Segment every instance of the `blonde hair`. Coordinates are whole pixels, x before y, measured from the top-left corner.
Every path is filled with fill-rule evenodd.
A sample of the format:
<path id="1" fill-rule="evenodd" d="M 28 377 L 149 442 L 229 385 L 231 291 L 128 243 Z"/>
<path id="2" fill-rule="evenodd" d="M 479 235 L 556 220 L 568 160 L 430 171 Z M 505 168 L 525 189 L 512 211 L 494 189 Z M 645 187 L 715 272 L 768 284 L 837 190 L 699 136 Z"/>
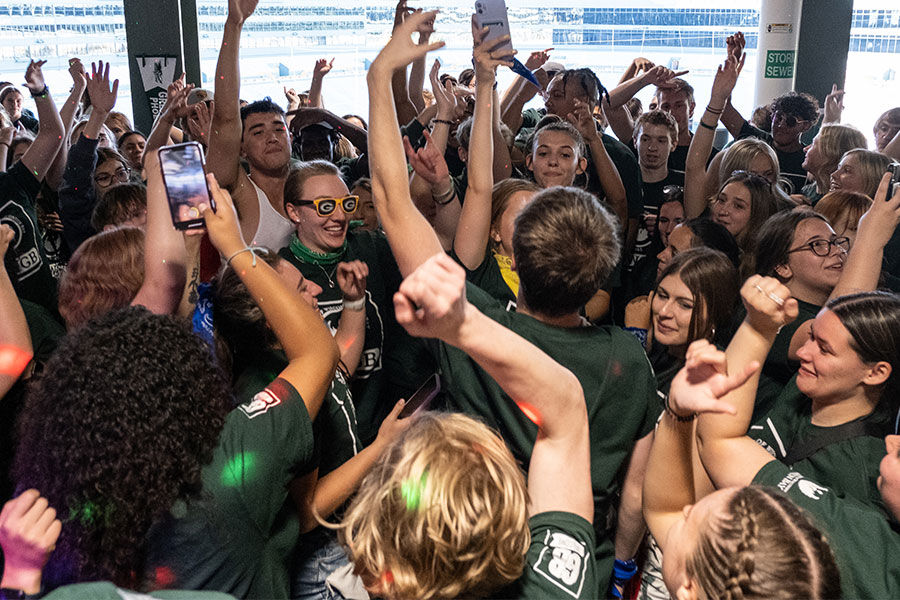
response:
<path id="1" fill-rule="evenodd" d="M 865 149 L 854 149 L 845 153 L 841 160 L 850 157 L 855 157 L 858 163 L 858 167 L 865 184 L 865 190 L 856 190 L 865 194 L 870 198 L 874 199 L 881 180 L 892 161 L 890 157 L 882 153 Z"/>
<path id="2" fill-rule="evenodd" d="M 769 159 L 773 172 L 773 184 L 778 183 L 780 178 L 780 168 L 777 155 L 770 145 L 759 139 L 750 137 L 738 140 L 724 151 L 723 158 L 720 164 L 718 176 L 719 180 L 719 187 L 736 171 L 749 171 L 750 165 L 755 158 L 761 154 L 765 155 Z"/>
<path id="3" fill-rule="evenodd" d="M 818 172 L 812 172 L 817 185 L 820 189 L 828 189 L 830 174 L 835 171 L 842 156 L 847 152 L 853 149 L 860 148 L 865 149 L 867 145 L 866 136 L 858 129 L 850 125 L 840 124 L 827 124 L 822 126 L 816 137 L 819 151 L 826 164 L 821 167 Z"/>
<path id="4" fill-rule="evenodd" d="M 451 598 L 487 595 L 520 578 L 525 564 L 525 555 L 530 543 L 527 509 L 528 501 L 524 477 L 505 443 L 485 425 L 461 414 L 423 413 L 382 455 L 362 484 L 338 529 L 358 572 L 380 578 L 387 598 Z"/>
<path id="5" fill-rule="evenodd" d="M 696 548 L 685 564 L 686 575 L 698 582 L 698 598 L 738 600 L 742 599 L 799 598 L 821 599 L 841 597 L 840 578 L 834 556 L 823 534 L 813 525 L 808 516 L 789 499 L 770 488 L 748 486 L 735 491 L 727 506 L 727 514 L 721 513 L 711 517 L 701 532 Z"/>

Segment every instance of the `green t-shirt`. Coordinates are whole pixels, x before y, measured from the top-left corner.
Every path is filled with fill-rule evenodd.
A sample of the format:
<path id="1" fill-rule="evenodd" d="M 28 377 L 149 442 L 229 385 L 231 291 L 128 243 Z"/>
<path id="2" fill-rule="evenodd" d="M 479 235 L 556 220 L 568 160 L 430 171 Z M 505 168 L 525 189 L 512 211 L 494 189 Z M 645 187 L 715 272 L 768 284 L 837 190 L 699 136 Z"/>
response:
<path id="1" fill-rule="evenodd" d="M 852 498 L 843 498 L 836 490 L 820 485 L 805 475 L 773 460 L 763 467 L 754 478 L 753 484 L 777 487 L 800 507 L 810 513 L 814 521 L 828 540 L 837 560 L 841 576 L 842 596 L 846 598 L 868 598 L 877 599 L 900 598 L 900 532 L 896 523 L 889 522 L 878 512 Z"/>
<path id="2" fill-rule="evenodd" d="M 520 600 L 532 599 L 543 600 L 550 598 L 568 598 L 585 599 L 601 597 L 606 592 L 598 587 L 598 573 L 597 566 L 591 554 L 591 549 L 594 545 L 594 533 L 591 523 L 572 513 L 554 511 L 541 513 L 530 518 L 531 544 L 526 555 L 526 564 L 522 576 L 511 586 L 504 590 L 498 597 L 513 598 Z"/>
<path id="3" fill-rule="evenodd" d="M 198 499 L 176 502 L 170 511 L 151 526 L 147 536 L 144 588 L 210 589 L 229 593 L 241 598 L 288 598 L 290 558 L 299 534 L 297 510 L 288 499 L 288 485 L 295 477 L 310 471 L 314 448 L 312 423 L 302 398 L 286 380 L 276 379 L 249 402 L 242 404 L 228 415 L 212 460 L 202 471 L 203 488 Z"/>
<path id="4" fill-rule="evenodd" d="M 69 585 L 57 589 L 44 596 L 44 600 L 140 600 L 146 598 L 151 598 L 165 600 L 234 600 L 234 596 L 219 592 L 172 590 L 162 590 L 144 594 L 118 588 L 114 584 L 107 582 L 94 582 Z"/>
<path id="5" fill-rule="evenodd" d="M 380 425 L 400 397 L 409 397 L 434 370 L 434 365 L 422 340 L 410 337 L 395 320 L 393 306 L 393 295 L 401 284 L 402 278 L 384 234 L 366 231 L 350 231 L 347 236 L 348 246 L 342 261 L 359 260 L 367 264 L 369 271 L 366 284 L 366 320 L 365 341 L 360 361 L 351 383 L 351 389 L 356 408 L 360 435 L 364 446 L 374 440 Z M 279 250 L 279 255 L 295 265 L 305 278 L 320 286 L 323 290 L 318 297 L 318 307 L 332 333 L 337 331 L 343 306 L 342 293 L 336 281 L 337 264 L 319 265 L 305 262 L 294 254 L 289 246 Z"/>
<path id="6" fill-rule="evenodd" d="M 322 406 L 314 422 L 314 430 L 317 454 L 314 466 L 318 466 L 318 478 L 323 477 L 356 455 L 362 448 L 359 436 L 356 411 L 348 382 L 342 371 L 336 370 L 335 376 L 324 398 Z M 283 351 L 275 350 L 260 353 L 252 363 L 243 368 L 234 385 L 235 397 L 238 403 L 247 402 L 274 380 L 287 365 L 288 361 Z"/>
<path id="7" fill-rule="evenodd" d="M 887 451 L 883 436 L 892 433 L 893 422 L 888 410 L 877 410 L 862 419 L 883 429 L 883 434 L 879 437 L 864 435 L 830 444 L 809 457 L 789 466 L 830 487 L 840 495 L 853 498 L 888 515 L 876 486 L 880 462 Z M 796 388 L 796 378 L 792 378 L 776 401 L 771 411 L 753 423 L 747 434 L 779 460 L 784 460 L 792 447 L 823 434 L 830 428 L 813 425 L 811 421 L 812 402 Z"/>
<path id="8" fill-rule="evenodd" d="M 0 223 L 8 225 L 14 230 L 15 236 L 5 257 L 6 266 L 18 296 L 41 305 L 52 312 L 57 310 L 57 297 L 56 282 L 52 275 L 40 234 L 36 209 L 36 199 L 42 185 L 22 162 L 18 161 L 5 173 L 0 173 Z"/>
<path id="9" fill-rule="evenodd" d="M 454 250 L 450 252 L 450 256 L 466 270 L 466 280 L 470 282 L 503 304 L 507 310 L 516 311 L 517 296 L 507 284 L 502 275 L 501 270 L 490 248 L 487 248 L 482 262 L 473 270 L 469 270 L 461 261 Z"/>
<path id="10" fill-rule="evenodd" d="M 599 589 L 605 590 L 612 569 L 615 511 L 626 462 L 635 442 L 652 431 L 660 411 L 654 375 L 640 343 L 630 334 L 616 327 L 587 326 L 569 329 L 552 326 L 520 313 L 506 311 L 503 305 L 469 282 L 467 286 L 467 300 L 489 317 L 531 342 L 574 373 L 583 387 L 588 414 L 591 445 L 591 475 L 595 509 L 594 525 L 598 544 L 595 553 L 601 580 Z M 517 459 L 524 465 L 528 465 L 538 428 L 516 405 L 490 376 L 462 351 L 445 344 L 435 344 L 449 396 L 451 408 L 480 418 L 499 432 Z"/>

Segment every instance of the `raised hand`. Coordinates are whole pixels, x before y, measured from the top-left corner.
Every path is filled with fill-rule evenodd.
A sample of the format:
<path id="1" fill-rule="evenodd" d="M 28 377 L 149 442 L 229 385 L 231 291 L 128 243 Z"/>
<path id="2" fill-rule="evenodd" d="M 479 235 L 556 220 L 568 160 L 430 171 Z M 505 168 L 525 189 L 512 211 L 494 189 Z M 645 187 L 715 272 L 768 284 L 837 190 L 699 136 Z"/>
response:
<path id="1" fill-rule="evenodd" d="M 187 101 L 189 94 L 194 88 L 194 84 L 184 84 L 185 73 L 181 77 L 168 86 L 168 91 L 166 101 L 161 109 L 159 118 L 164 120 L 168 123 L 174 123 L 176 119 L 186 117 L 192 114 L 193 110 L 193 106 L 188 106 Z"/>
<path id="2" fill-rule="evenodd" d="M 7 147 L 7 151 L 9 151 L 11 143 L 17 130 L 14 126 L 9 126 L 0 129 L 0 144 L 5 144 Z"/>
<path id="3" fill-rule="evenodd" d="M 229 0 L 228 5 L 228 14 L 227 21 L 237 25 L 242 25 L 254 12 L 260 0 Z"/>
<path id="4" fill-rule="evenodd" d="M 525 63 L 526 68 L 531 71 L 538 69 L 548 62 L 550 57 L 549 53 L 555 49 L 551 47 L 540 51 L 536 51 L 531 53 Z"/>
<path id="5" fill-rule="evenodd" d="M 37 490 L 31 489 L 24 492 L 14 499 L 7 502 L 0 513 L 0 545 L 3 549 L 5 564 L 3 579 L 4 586 L 22 590 L 29 594 L 38 594 L 40 590 L 41 572 L 54 548 L 60 534 L 62 525 L 60 520 L 56 518 L 56 512 Z"/>
<path id="6" fill-rule="evenodd" d="M 26 70 L 25 77 L 26 86 L 31 92 L 36 94 L 41 92 L 46 88 L 42 70 L 42 66 L 48 61 L 36 61 L 32 60 L 29 64 Z"/>
<path id="7" fill-rule="evenodd" d="M 726 355 L 706 340 L 696 340 L 687 349 L 685 366 L 677 373 L 670 386 L 669 399 L 669 407 L 676 415 L 685 416 L 701 413 L 737 414 L 735 407 L 721 400 L 726 394 L 744 384 L 761 366 L 755 361 L 748 365 L 741 372 L 728 375 Z"/>
<path id="8" fill-rule="evenodd" d="M 284 92 L 286 99 L 288 103 L 288 110 L 292 110 L 301 107 L 301 102 L 300 95 L 296 92 L 294 88 L 288 88 L 284 85 Z"/>
<path id="9" fill-rule="evenodd" d="M 403 141 L 405 151 L 411 165 L 416 173 L 432 186 L 445 181 L 449 178 L 449 170 L 443 154 L 437 150 L 436 145 L 432 140 L 430 133 L 426 130 L 424 134 L 427 144 L 417 150 L 413 149 L 408 137 L 404 136 Z"/>
<path id="10" fill-rule="evenodd" d="M 407 16 L 414 12 L 414 9 L 407 7 L 407 0 L 399 0 L 395 10 L 395 17 L 393 27 L 395 29 L 401 25 L 405 20 Z"/>
<path id="11" fill-rule="evenodd" d="M 512 66 L 512 58 L 517 52 L 506 48 L 499 48 L 510 40 L 510 35 L 505 35 L 485 44 L 484 40 L 489 31 L 489 27 L 479 28 L 476 21 L 476 16 L 472 15 L 473 57 L 476 74 L 476 82 L 491 84 L 495 81 L 497 67 L 501 65 Z"/>
<path id="12" fill-rule="evenodd" d="M 843 100 L 845 94 L 844 90 L 839 90 L 836 84 L 833 84 L 832 91 L 825 97 L 824 108 L 824 114 L 823 123 L 839 123 L 843 109 L 844 109 Z"/>
<path id="13" fill-rule="evenodd" d="M 587 144 L 592 139 L 600 135 L 593 117 L 592 112 L 587 103 L 580 99 L 574 98 L 574 110 L 566 116 L 566 120 L 570 122 L 581 134 Z"/>
<path id="14" fill-rule="evenodd" d="M 866 212 L 860 218 L 857 233 L 856 244 L 866 244 L 876 248 L 885 246 L 891 238 L 900 221 L 900 185 L 894 186 L 891 191 L 891 172 L 886 172 L 883 176 L 875 195 L 874 201 Z"/>
<path id="15" fill-rule="evenodd" d="M 68 70 L 75 86 L 86 85 L 87 81 L 87 76 L 82 62 L 79 58 L 76 57 L 69 59 L 69 68 Z"/>
<path id="16" fill-rule="evenodd" d="M 316 60 L 314 67 L 313 76 L 315 78 L 322 78 L 326 75 L 331 71 L 333 66 L 334 58 L 332 58 L 330 62 L 325 59 L 320 59 Z"/>
<path id="17" fill-rule="evenodd" d="M 746 321 L 758 332 L 767 336 L 774 336 L 785 325 L 797 318 L 798 314 L 798 305 L 797 300 L 791 297 L 790 290 L 776 279 L 759 275 L 753 275 L 742 285 L 741 296 L 747 311 Z"/>
<path id="18" fill-rule="evenodd" d="M 646 81 L 650 84 L 664 89 L 674 87 L 677 83 L 672 82 L 672 79 L 683 76 L 689 72 L 688 70 L 680 71 L 676 72 L 661 65 L 656 65 L 648 70 L 645 74 Z"/>
<path id="19" fill-rule="evenodd" d="M 744 66 L 746 55 L 744 54 L 739 59 L 729 56 L 723 64 L 718 67 L 714 80 L 711 92 L 711 100 L 715 100 L 717 108 L 723 106 L 725 102 L 731 94 L 735 86 L 739 76 Z"/>
<path id="20" fill-rule="evenodd" d="M 411 36 L 423 22 L 436 17 L 437 11 L 422 12 L 416 11 L 408 16 L 403 23 L 396 27 L 390 41 L 381 51 L 373 62 L 372 66 L 385 69 L 391 72 L 404 67 L 431 51 L 436 50 L 444 46 L 444 42 L 438 42 L 425 45 L 419 45 L 413 42 Z"/>
<path id="21" fill-rule="evenodd" d="M 342 293 L 343 299 L 352 302 L 360 299 L 365 295 L 367 278 L 369 272 L 367 264 L 358 260 L 338 263 L 336 271 L 336 280 Z"/>
<path id="22" fill-rule="evenodd" d="M 738 31 L 734 34 L 726 38 L 726 44 L 727 56 L 737 60 L 741 59 L 746 42 L 743 32 Z"/>
<path id="23" fill-rule="evenodd" d="M 215 109 L 214 101 L 209 101 L 209 107 L 206 102 L 199 102 L 193 105 L 187 121 L 188 129 L 194 139 L 206 145 L 209 139 L 209 133 Z"/>
<path id="24" fill-rule="evenodd" d="M 466 307 L 465 276 L 464 269 L 443 252 L 433 256 L 423 263 L 403 281 L 394 297 L 395 313 L 397 321 L 413 336 L 437 338 L 452 344 L 456 341 L 465 320 Z"/>
<path id="25" fill-rule="evenodd" d="M 87 83 L 87 91 L 89 95 L 93 109 L 105 113 L 109 113 L 114 108 L 117 98 L 119 79 L 115 79 L 110 86 L 109 70 L 110 64 L 99 61 L 96 63 L 92 63 L 92 74 Z"/>
<path id="26" fill-rule="evenodd" d="M 632 62 L 635 74 L 642 72 L 647 72 L 652 69 L 657 65 L 648 59 L 641 57 L 636 57 Z"/>

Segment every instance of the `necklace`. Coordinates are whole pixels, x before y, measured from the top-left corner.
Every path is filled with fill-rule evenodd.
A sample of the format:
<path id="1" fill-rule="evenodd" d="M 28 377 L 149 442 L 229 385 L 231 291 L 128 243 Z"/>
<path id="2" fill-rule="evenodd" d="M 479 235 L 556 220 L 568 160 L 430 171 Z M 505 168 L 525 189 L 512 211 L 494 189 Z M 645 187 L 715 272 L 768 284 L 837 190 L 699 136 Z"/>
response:
<path id="1" fill-rule="evenodd" d="M 326 269 L 319 264 L 313 262 L 323 273 L 328 281 L 329 289 L 334 289 L 335 285 L 333 278 L 337 268 L 337 264 L 333 267 L 330 275 L 326 270 Z"/>

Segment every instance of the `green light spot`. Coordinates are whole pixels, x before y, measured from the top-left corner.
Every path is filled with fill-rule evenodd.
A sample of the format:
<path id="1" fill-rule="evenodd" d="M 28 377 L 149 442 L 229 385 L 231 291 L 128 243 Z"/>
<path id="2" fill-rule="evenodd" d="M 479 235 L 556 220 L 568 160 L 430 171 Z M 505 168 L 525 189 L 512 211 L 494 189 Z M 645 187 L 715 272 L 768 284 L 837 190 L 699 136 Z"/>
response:
<path id="1" fill-rule="evenodd" d="M 417 510 L 421 501 L 426 483 L 428 472 L 429 471 L 425 470 L 418 481 L 407 479 L 401 483 L 401 493 L 406 504 L 407 509 L 411 511 Z"/>
<path id="2" fill-rule="evenodd" d="M 87 501 L 82 504 L 77 504 L 71 507 L 69 513 L 69 521 L 76 521 L 86 527 L 93 524 L 102 517 L 104 520 L 108 520 L 108 514 L 101 515 L 101 511 L 95 503 L 91 501 Z"/>
<path id="3" fill-rule="evenodd" d="M 255 457 L 254 453 L 241 453 L 233 458 L 224 468 L 221 476 L 222 484 L 227 487 L 233 487 L 241 484 L 251 474 L 255 464 Z"/>

